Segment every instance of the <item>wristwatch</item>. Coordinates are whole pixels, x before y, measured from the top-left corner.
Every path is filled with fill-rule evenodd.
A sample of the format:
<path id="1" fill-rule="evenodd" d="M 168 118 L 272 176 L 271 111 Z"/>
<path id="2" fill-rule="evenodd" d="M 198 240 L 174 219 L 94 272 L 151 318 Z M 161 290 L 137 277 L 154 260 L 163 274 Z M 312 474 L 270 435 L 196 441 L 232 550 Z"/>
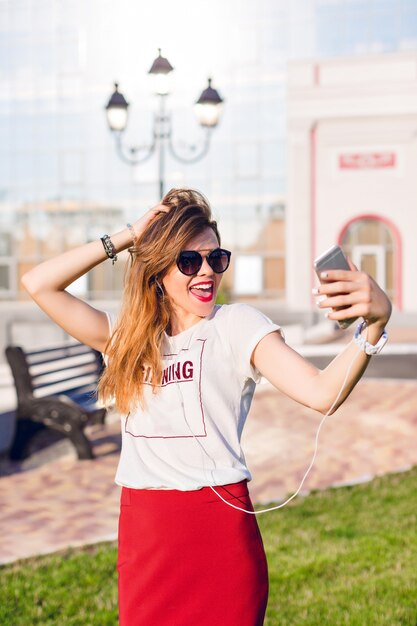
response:
<path id="1" fill-rule="evenodd" d="M 367 327 L 367 323 L 365 320 L 358 324 L 354 337 L 354 342 L 359 346 L 362 351 L 371 356 L 380 353 L 383 348 L 387 342 L 388 338 L 387 332 L 384 330 L 381 337 L 375 345 L 368 342 L 361 334 L 362 330 Z"/>

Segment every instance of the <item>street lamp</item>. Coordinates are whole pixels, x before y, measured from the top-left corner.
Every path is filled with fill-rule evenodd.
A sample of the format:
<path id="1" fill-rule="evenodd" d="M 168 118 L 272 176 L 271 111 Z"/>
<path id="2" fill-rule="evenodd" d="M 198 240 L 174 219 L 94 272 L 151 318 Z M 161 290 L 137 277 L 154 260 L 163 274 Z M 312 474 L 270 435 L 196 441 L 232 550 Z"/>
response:
<path id="1" fill-rule="evenodd" d="M 151 145 L 124 147 L 122 141 L 122 135 L 127 126 L 129 105 L 115 82 L 115 89 L 106 106 L 107 122 L 115 138 L 117 153 L 122 160 L 131 165 L 139 165 L 151 157 L 154 152 L 158 149 L 159 163 L 159 197 L 163 198 L 164 192 L 165 160 L 165 148 L 168 147 L 169 152 L 175 159 L 184 163 L 193 163 L 204 157 L 208 151 L 211 137 L 211 132 L 217 125 L 221 116 L 223 100 L 211 84 L 213 79 L 208 78 L 208 86 L 201 94 L 195 105 L 195 110 L 198 121 L 205 132 L 205 139 L 198 153 L 193 155 L 196 146 L 188 146 L 189 156 L 185 157 L 177 153 L 174 147 L 172 139 L 172 126 L 171 115 L 166 109 L 166 98 L 170 92 L 170 81 L 173 68 L 169 61 L 161 55 L 161 48 L 157 57 L 154 61 L 149 72 L 153 80 L 154 92 L 159 98 L 159 110 L 155 113 L 153 126 L 152 141 Z"/>

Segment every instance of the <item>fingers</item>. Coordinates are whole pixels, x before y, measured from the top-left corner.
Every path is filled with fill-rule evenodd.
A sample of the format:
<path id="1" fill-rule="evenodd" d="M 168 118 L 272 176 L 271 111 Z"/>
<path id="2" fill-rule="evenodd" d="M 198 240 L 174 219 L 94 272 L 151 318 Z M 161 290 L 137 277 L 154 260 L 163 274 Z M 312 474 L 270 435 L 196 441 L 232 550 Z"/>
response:
<path id="1" fill-rule="evenodd" d="M 339 310 L 332 310 L 325 313 L 325 317 L 331 320 L 338 321 L 342 321 L 347 319 L 363 317 L 359 304 L 354 306 L 350 307 Z"/>
<path id="2" fill-rule="evenodd" d="M 359 271 L 352 261 L 348 259 L 351 270 L 329 270 L 320 276 L 321 284 L 313 290 L 313 294 L 317 296 L 316 302 L 319 309 L 330 309 L 324 314 L 331 320 L 340 321 L 352 318 L 362 317 L 371 323 L 380 320 L 387 321 L 391 314 L 392 307 L 386 295 L 374 280 L 365 272 Z"/>
<path id="3" fill-rule="evenodd" d="M 372 308 L 374 284 L 370 276 L 365 273 L 357 271 L 332 270 L 328 272 L 328 279 L 312 292 L 318 296 L 316 303 L 319 309 L 332 309 L 325 314 L 329 319 L 337 321 L 367 315 Z M 339 279 L 330 282 L 330 277 Z"/>
<path id="4" fill-rule="evenodd" d="M 321 274 L 320 277 L 321 282 L 319 286 L 313 290 L 313 293 L 330 295 L 334 294 L 347 293 L 361 289 L 370 290 L 376 285 L 371 277 L 367 273 L 352 269 L 351 271 L 345 270 L 329 270 Z M 354 264 L 350 262 L 352 268 L 357 268 Z"/>
<path id="5" fill-rule="evenodd" d="M 364 288 L 349 292 L 351 293 L 326 296 L 322 294 L 317 300 L 317 305 L 319 309 L 327 309 L 325 316 L 332 320 L 338 321 L 353 318 L 362 317 L 370 322 L 378 320 L 388 320 L 391 313 L 391 306 L 388 299 L 375 283 L 375 289 L 368 289 Z"/>
<path id="6" fill-rule="evenodd" d="M 170 211 L 170 207 L 169 207 L 160 203 L 159 204 L 147 210 L 145 214 L 136 221 L 133 225 L 133 230 L 136 235 L 135 240 L 139 239 L 150 224 L 161 214 L 166 213 Z"/>
<path id="7" fill-rule="evenodd" d="M 357 316 L 366 316 L 370 311 L 372 307 L 372 299 L 370 294 L 365 291 L 358 291 L 348 294 L 341 294 L 331 297 L 321 296 L 316 301 L 318 308 L 322 310 L 327 309 L 331 309 L 331 312 L 326 313 L 326 316 L 332 319 L 339 320 L 346 319 Z M 332 315 L 337 313 L 337 316 Z"/>
<path id="8" fill-rule="evenodd" d="M 321 296 L 316 301 L 318 307 L 322 309 L 331 308 L 335 309 L 335 308 L 351 306 L 358 304 L 367 304 L 369 301 L 369 295 L 361 291 L 356 292 L 352 292 L 351 294 L 339 294 L 336 296 L 331 297 Z"/>
<path id="9" fill-rule="evenodd" d="M 364 273 L 359 271 L 355 269 L 356 270 L 327 270 L 320 274 L 320 280 L 323 284 L 327 284 L 328 282 L 343 281 L 350 281 L 359 279 L 359 277 L 365 275 Z"/>
<path id="10" fill-rule="evenodd" d="M 156 215 L 159 214 L 157 213 L 166 212 L 165 213 L 170 211 L 170 207 L 161 203 L 159 203 L 159 204 L 149 209 L 149 213 Z"/>
<path id="11" fill-rule="evenodd" d="M 359 290 L 367 283 L 366 279 L 362 280 L 357 280 L 343 281 L 341 280 L 333 282 L 325 283 L 320 284 L 317 288 L 313 289 L 313 295 L 324 295 L 331 296 L 337 294 L 344 294 Z"/>

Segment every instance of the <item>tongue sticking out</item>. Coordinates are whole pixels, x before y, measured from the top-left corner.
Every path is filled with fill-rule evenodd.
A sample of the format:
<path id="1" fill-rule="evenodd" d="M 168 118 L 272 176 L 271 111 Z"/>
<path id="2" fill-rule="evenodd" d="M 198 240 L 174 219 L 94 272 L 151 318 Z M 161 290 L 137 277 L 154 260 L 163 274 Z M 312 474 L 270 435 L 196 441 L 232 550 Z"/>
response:
<path id="1" fill-rule="evenodd" d="M 193 296 L 197 298 L 201 301 L 207 302 L 211 300 L 213 296 L 213 284 L 207 285 L 202 285 L 198 287 L 190 287 L 190 291 Z"/>

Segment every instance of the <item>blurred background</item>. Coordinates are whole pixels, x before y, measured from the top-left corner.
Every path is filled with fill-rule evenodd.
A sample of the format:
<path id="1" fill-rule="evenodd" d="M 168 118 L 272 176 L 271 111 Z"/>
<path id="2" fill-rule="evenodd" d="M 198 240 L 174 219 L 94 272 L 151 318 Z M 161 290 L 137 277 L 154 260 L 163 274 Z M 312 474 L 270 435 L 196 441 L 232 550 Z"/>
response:
<path id="1" fill-rule="evenodd" d="M 417 176 L 417 0 L 213 0 L 142 3 L 123 0 L 0 0 L 0 357 L 6 344 L 20 342 L 28 347 L 49 342 L 59 333 L 27 299 L 19 284 L 20 276 L 30 267 L 66 249 L 119 230 L 159 200 L 161 189 L 185 186 L 197 188 L 209 198 L 220 225 L 224 245 L 233 251 L 233 264 L 225 279 L 223 299 L 252 301 L 282 323 L 311 327 L 319 322 L 310 290 L 314 285 L 313 258 L 335 243 L 340 243 L 358 266 L 372 274 L 391 296 L 397 315 L 417 314 L 417 293 L 413 268 L 417 266 Z M 118 263 L 105 262 L 70 289 L 101 307 L 117 308 L 123 286 L 123 254 Z M 219 98 L 215 117 L 202 118 L 195 104 L 208 89 Z M 162 91 L 149 71 L 158 58 L 174 69 L 163 76 L 171 81 Z M 117 82 L 116 111 L 107 110 Z M 132 165 L 128 161 L 144 159 L 143 163 Z"/>
<path id="2" fill-rule="evenodd" d="M 16 438 L 16 391 L 3 349 L 13 343 L 30 351 L 68 342 L 68 337 L 39 310 L 21 289 L 20 278 L 27 269 L 65 250 L 122 229 L 159 201 L 163 191 L 182 186 L 197 188 L 209 198 L 222 235 L 222 244 L 232 251 L 232 264 L 223 279 L 222 302 L 249 301 L 283 327 L 288 343 L 318 366 L 323 368 L 352 335 L 355 324 L 342 333 L 318 311 L 310 290 L 318 283 L 313 270 L 313 259 L 334 244 L 340 244 L 358 267 L 370 273 L 387 292 L 394 307 L 388 330 L 391 341 L 365 372 L 370 377 L 342 408 L 340 417 L 325 426 L 318 462 L 308 482 L 308 489 L 362 482 L 377 474 L 406 469 L 416 464 L 417 294 L 417 0 L 72 0 L 0 0 L 0 474 L 18 473 L 2 481 L 4 506 L 1 531 L 8 539 L 0 553 L 0 562 L 115 537 L 119 492 L 111 487 L 120 439 L 117 415 L 91 435 L 100 465 L 71 462 L 77 456 L 70 440 L 58 441 L 43 453 L 38 440 L 31 448 L 35 453 L 20 465 L 10 464 L 8 456 Z M 309 461 L 319 415 L 262 384 L 256 394 L 243 445 L 256 479 L 251 490 L 256 501 L 277 500 L 296 489 Z M 69 288 L 102 310 L 114 312 L 120 307 L 126 252 L 113 264 L 107 260 Z M 392 541 L 393 533 L 375 535 L 373 522 L 369 524 L 380 553 L 387 544 L 402 557 L 388 557 L 387 575 L 397 582 L 398 598 L 413 582 L 410 554 Z M 402 530 L 411 506 L 400 490 L 404 509 L 393 496 L 378 503 L 374 515 Z M 34 468 L 62 456 L 63 465 L 20 475 L 21 468 Z M 345 521 L 332 535 L 339 546 L 344 537 L 351 543 L 355 533 L 344 534 Z M 351 528 L 357 528 L 358 498 L 354 499 Z M 380 591 L 392 586 L 391 580 L 384 585 L 372 560 Z M 366 608 L 378 595 L 372 585 Z M 325 524 L 326 540 L 333 533 Z M 345 616 L 346 601 L 339 601 Z"/>

